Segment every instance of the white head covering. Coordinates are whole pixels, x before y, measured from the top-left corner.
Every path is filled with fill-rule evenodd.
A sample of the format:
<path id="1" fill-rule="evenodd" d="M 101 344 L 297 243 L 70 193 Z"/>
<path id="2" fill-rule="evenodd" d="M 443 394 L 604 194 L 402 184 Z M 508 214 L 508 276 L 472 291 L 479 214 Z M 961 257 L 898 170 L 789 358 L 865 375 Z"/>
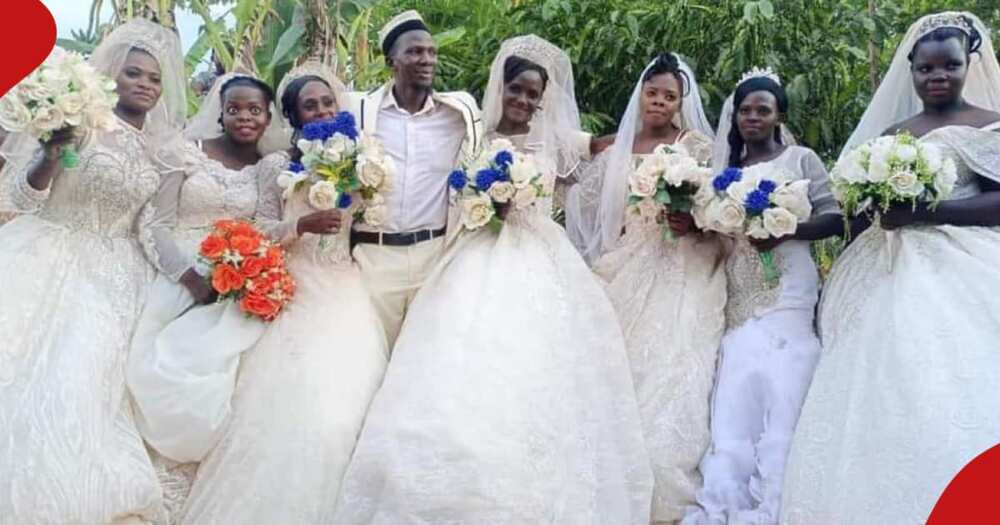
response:
<path id="1" fill-rule="evenodd" d="M 221 89 L 230 80 L 241 77 L 250 78 L 256 78 L 251 75 L 240 73 L 228 73 L 216 79 L 211 89 L 205 97 L 197 114 L 189 120 L 183 131 L 184 139 L 191 141 L 208 140 L 217 138 L 223 135 L 224 130 L 220 122 L 222 111 Z M 272 102 L 269 107 L 272 116 L 270 124 L 258 143 L 258 149 L 262 155 L 288 147 L 289 142 L 288 137 L 284 132 L 281 119 L 278 113 L 276 104 Z"/>
<path id="2" fill-rule="evenodd" d="M 720 171 L 728 166 L 731 148 L 728 141 L 728 137 L 732 126 L 732 120 L 735 91 L 746 81 L 756 78 L 767 78 L 776 82 L 779 86 L 782 84 L 779 76 L 769 68 L 753 68 L 742 76 L 733 91 L 724 103 L 719 117 L 718 128 L 715 134 L 715 141 L 713 149 L 712 166 L 713 170 Z M 783 145 L 792 145 L 796 143 L 795 137 L 783 122 L 779 127 Z"/>
<path id="3" fill-rule="evenodd" d="M 585 174 L 581 178 L 581 182 L 568 192 L 566 205 L 567 233 L 589 263 L 593 263 L 604 253 L 611 250 L 617 245 L 622 229 L 627 201 L 627 174 L 631 171 L 634 140 L 642 128 L 641 105 L 643 77 L 657 63 L 657 57 L 649 63 L 640 75 L 619 125 L 614 144 L 605 155 L 609 155 L 607 164 L 594 163 L 595 169 L 603 169 L 602 173 Z M 705 114 L 695 74 L 679 55 L 674 54 L 689 85 L 685 86 L 680 112 L 674 119 L 679 128 L 698 131 L 709 137 L 713 137 L 713 130 Z"/>
<path id="4" fill-rule="evenodd" d="M 863 116 L 841 152 L 841 157 L 868 140 L 880 136 L 891 126 L 917 115 L 924 108 L 913 86 L 909 55 L 920 38 L 941 27 L 955 27 L 969 34 L 969 21 L 981 36 L 983 41 L 978 53 L 971 56 L 963 96 L 969 103 L 994 111 L 1000 111 L 1000 68 L 990 36 L 990 31 L 979 18 L 969 12 L 943 12 L 922 17 L 912 24 L 897 49 L 888 71 L 871 100 Z"/>
<path id="5" fill-rule="evenodd" d="M 420 30 L 429 31 L 422 17 L 418 11 L 414 10 L 407 10 L 395 16 L 381 28 L 378 34 L 380 48 L 387 57 L 392 46 L 399 37 L 406 32 L 414 30 Z"/>
<path id="6" fill-rule="evenodd" d="M 295 131 L 292 127 L 289 120 L 284 114 L 286 109 L 283 105 L 282 98 L 288 87 L 293 81 L 299 78 L 312 75 L 320 78 L 327 82 L 333 92 L 339 108 L 343 109 L 345 105 L 344 95 L 345 91 L 344 85 L 336 75 L 336 64 L 330 65 L 314 60 L 309 60 L 290 70 L 283 78 L 279 84 L 276 93 L 276 103 L 277 113 L 275 119 L 271 122 L 278 122 L 282 128 L 279 135 L 281 143 L 279 147 L 271 150 L 286 149 L 291 145 L 291 140 Z M 271 144 L 265 146 L 271 148 Z"/>
<path id="7" fill-rule="evenodd" d="M 507 59 L 516 56 L 538 64 L 546 70 L 548 79 L 541 101 L 531 120 L 526 144 L 537 145 L 535 157 L 544 162 L 559 175 L 564 175 L 573 170 L 579 161 L 579 154 L 575 151 L 572 141 L 572 135 L 580 132 L 580 119 L 574 89 L 572 66 L 569 56 L 555 45 L 535 35 L 523 35 L 504 41 L 491 66 L 490 76 L 483 98 L 483 120 L 486 133 L 495 131 L 503 115 L 502 95 L 504 88 L 504 70 Z"/>

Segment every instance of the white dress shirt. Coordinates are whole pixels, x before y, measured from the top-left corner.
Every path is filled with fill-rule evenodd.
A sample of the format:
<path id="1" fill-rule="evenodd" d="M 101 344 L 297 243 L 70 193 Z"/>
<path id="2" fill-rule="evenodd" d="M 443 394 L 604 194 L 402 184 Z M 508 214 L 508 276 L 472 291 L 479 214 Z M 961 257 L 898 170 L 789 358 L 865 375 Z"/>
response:
<path id="1" fill-rule="evenodd" d="M 446 226 L 448 213 L 448 175 L 457 165 L 458 157 L 466 132 L 466 126 L 461 113 L 445 104 L 435 102 L 433 94 L 427 98 L 423 108 L 412 115 L 398 104 L 390 87 L 384 98 L 378 114 L 375 135 L 395 163 L 396 173 L 391 190 L 387 193 L 388 219 L 380 231 L 391 233 L 400 233 L 442 228 Z M 374 231 L 359 223 L 358 230 Z"/>

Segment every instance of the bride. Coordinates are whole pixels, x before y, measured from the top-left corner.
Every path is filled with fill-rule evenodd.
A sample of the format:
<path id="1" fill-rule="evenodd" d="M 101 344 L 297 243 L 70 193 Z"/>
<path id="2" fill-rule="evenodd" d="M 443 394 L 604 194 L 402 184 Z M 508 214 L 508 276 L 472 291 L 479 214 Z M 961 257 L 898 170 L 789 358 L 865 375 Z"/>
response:
<path id="1" fill-rule="evenodd" d="M 1000 321 L 997 296 L 1000 280 L 1000 132 L 1000 70 L 987 26 L 970 13 L 947 12 L 923 17 L 912 25 L 899 47 L 888 72 L 842 154 L 878 135 L 907 131 L 921 141 L 941 148 L 958 165 L 958 179 L 953 195 L 934 210 L 907 205 L 893 208 L 849 246 L 833 269 L 825 290 L 820 312 L 823 352 L 796 431 L 786 474 L 783 524 L 855 523 L 923 523 L 950 480 L 968 462 L 1000 440 L 1000 399 L 995 391 L 1000 380 Z"/>
<path id="2" fill-rule="evenodd" d="M 134 334 L 125 374 L 136 408 L 136 421 L 143 438 L 156 452 L 153 464 L 160 470 L 165 505 L 173 517 L 181 508 L 198 462 L 212 448 L 228 416 L 240 352 L 250 349 L 264 330 L 265 323 L 245 315 L 233 301 L 215 302 L 215 294 L 196 261 L 199 243 L 210 232 L 215 221 L 222 219 L 253 219 L 258 201 L 258 164 L 268 145 L 286 144 L 273 113 L 273 90 L 257 78 L 240 74 L 228 74 L 219 78 L 204 100 L 198 114 L 185 126 L 183 142 L 166 145 L 157 154 L 163 180 L 154 199 L 156 212 L 149 227 L 153 234 L 147 255 L 159 271 Z"/>
<path id="3" fill-rule="evenodd" d="M 126 391 L 123 369 L 132 332 L 154 272 L 140 249 L 140 241 L 149 241 L 149 230 L 135 225 L 148 223 L 156 208 L 146 205 L 161 181 L 150 153 L 174 134 L 184 115 L 184 84 L 179 39 L 160 25 L 138 18 L 115 29 L 96 49 L 88 61 L 100 72 L 117 81 L 116 130 L 96 132 L 82 140 L 77 167 L 62 169 L 56 159 L 71 137 L 60 133 L 38 151 L 38 142 L 18 134 L 7 138 L 0 184 L 20 215 L 0 228 L 0 287 L 4 295 L 0 308 L 0 430 L 0 514 L 7 523 L 128 523 L 159 518 L 160 494 L 156 476 L 135 424 Z"/>
<path id="4" fill-rule="evenodd" d="M 726 289 L 721 247 L 717 236 L 695 232 L 690 214 L 673 214 L 668 218 L 678 240 L 664 242 L 660 224 L 626 211 L 627 181 L 634 165 L 663 143 L 683 148 L 704 165 L 711 161 L 714 132 L 704 114 L 694 73 L 674 54 L 660 55 L 643 70 L 623 119 L 614 146 L 598 157 L 571 192 L 567 227 L 583 253 L 600 257 L 593 265 L 594 272 L 606 282 L 606 290 L 615 307 L 624 331 L 647 446 L 655 478 L 652 515 L 653 522 L 672 522 L 682 518 L 687 507 L 695 502 L 695 492 L 702 482 L 697 467 L 709 443 L 709 402 L 715 371 L 716 357 L 723 329 Z M 604 240 L 603 232 L 621 232 L 625 226 L 625 233 Z M 589 222 L 581 220 L 588 211 Z"/>
<path id="5" fill-rule="evenodd" d="M 372 396 L 380 384 L 388 356 L 384 332 L 348 250 L 349 215 L 338 210 L 313 211 L 306 198 L 307 191 L 296 191 L 284 202 L 277 178 L 300 153 L 295 147 L 291 152 L 277 152 L 264 158 L 259 169 L 261 190 L 258 217 L 265 229 L 286 245 L 288 267 L 298 286 L 291 304 L 266 329 L 256 346 L 242 355 L 230 416 L 217 444 L 201 463 L 180 522 L 198 524 L 234 523 L 245 524 L 330 524 L 339 487 Z M 297 134 L 305 124 L 334 117 L 342 85 L 325 66 L 309 62 L 287 74 L 279 89 L 280 110 Z"/>
<path id="6" fill-rule="evenodd" d="M 418 294 L 397 342 L 385 381 L 372 406 L 339 499 L 336 523 L 498 523 L 649 524 L 652 482 L 621 332 L 610 302 L 559 226 L 550 219 L 551 199 L 543 199 L 532 209 L 511 212 L 499 234 L 485 228 L 462 235 Z M 585 156 L 590 141 L 579 129 L 570 62 L 566 53 L 536 36 L 524 36 L 505 41 L 493 63 L 484 101 L 485 128 L 491 139 L 506 138 L 547 166 L 550 187 L 561 158 Z"/>

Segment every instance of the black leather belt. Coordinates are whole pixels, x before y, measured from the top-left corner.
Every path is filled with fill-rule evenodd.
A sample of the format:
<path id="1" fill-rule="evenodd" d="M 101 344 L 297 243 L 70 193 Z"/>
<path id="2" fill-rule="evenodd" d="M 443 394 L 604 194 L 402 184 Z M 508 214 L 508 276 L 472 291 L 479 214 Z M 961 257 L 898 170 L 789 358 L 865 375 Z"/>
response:
<path id="1" fill-rule="evenodd" d="M 409 246 L 444 236 L 447 228 L 441 228 L 436 230 L 423 230 L 415 232 L 401 233 L 392 233 L 357 231 L 352 231 L 350 239 L 351 245 L 364 244 L 374 244 L 388 246 Z"/>

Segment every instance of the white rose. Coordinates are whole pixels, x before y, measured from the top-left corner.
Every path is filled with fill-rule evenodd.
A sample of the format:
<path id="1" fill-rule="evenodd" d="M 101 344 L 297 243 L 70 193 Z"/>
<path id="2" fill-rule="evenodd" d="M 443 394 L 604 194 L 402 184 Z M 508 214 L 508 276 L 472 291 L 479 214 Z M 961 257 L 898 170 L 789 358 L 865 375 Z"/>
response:
<path id="1" fill-rule="evenodd" d="M 702 172 L 696 160 L 691 157 L 684 155 L 673 154 L 666 157 L 665 162 L 663 177 L 670 186 L 679 186 L 686 182 L 695 182 L 701 178 Z"/>
<path id="2" fill-rule="evenodd" d="M 362 220 L 367 224 L 373 226 L 380 226 L 385 222 L 387 215 L 387 210 L 386 206 L 382 205 L 369 204 L 364 210 Z"/>
<path id="3" fill-rule="evenodd" d="M 38 136 L 58 130 L 66 126 L 65 117 L 62 111 L 53 105 L 46 104 L 38 107 L 30 126 Z"/>
<path id="4" fill-rule="evenodd" d="M 325 141 L 322 152 L 322 156 L 332 162 L 338 162 L 353 151 L 355 145 L 352 140 L 338 133 Z"/>
<path id="5" fill-rule="evenodd" d="M 751 238 L 758 239 L 765 239 L 770 237 L 771 235 L 764 226 L 763 219 L 760 217 L 753 217 L 748 222 L 746 230 L 746 235 Z"/>
<path id="6" fill-rule="evenodd" d="M 911 170 L 907 169 L 903 170 L 898 170 L 894 172 L 888 177 L 887 182 L 892 190 L 901 195 L 907 197 L 917 197 L 923 192 L 924 186 L 919 180 L 917 174 Z"/>
<path id="7" fill-rule="evenodd" d="M 716 201 L 711 219 L 721 233 L 735 234 L 742 231 L 746 217 L 745 209 L 741 202 L 735 201 L 729 198 Z"/>
<path id="8" fill-rule="evenodd" d="M 27 127 L 32 118 L 31 112 L 26 105 L 17 99 L 16 95 L 9 94 L 0 98 L 0 127 L 12 132 L 21 132 Z"/>
<path id="9" fill-rule="evenodd" d="M 644 198 L 634 205 L 636 211 L 641 218 L 647 221 L 655 222 L 659 217 L 661 211 L 663 210 L 663 206 L 658 203 L 653 199 L 649 198 Z"/>
<path id="10" fill-rule="evenodd" d="M 357 169 L 359 181 L 365 186 L 373 188 L 378 188 L 386 177 L 386 171 L 382 165 L 374 159 L 367 158 L 363 158 L 359 160 Z"/>
<path id="11" fill-rule="evenodd" d="M 797 228 L 798 220 L 796 216 L 787 210 L 782 208 L 769 208 L 763 212 L 763 225 L 765 230 L 773 237 L 778 238 L 794 234 Z"/>
<path id="12" fill-rule="evenodd" d="M 508 182 L 497 182 L 492 185 L 488 191 L 490 198 L 494 201 L 500 203 L 507 203 L 515 196 L 516 189 L 512 183 Z"/>
<path id="13" fill-rule="evenodd" d="M 809 180 L 802 179 L 779 187 L 771 196 L 771 202 L 777 206 L 785 209 L 792 213 L 799 221 L 806 221 L 810 218 L 812 211 L 812 207 L 808 196 Z"/>
<path id="14" fill-rule="evenodd" d="M 726 194 L 731 198 L 739 203 L 743 203 L 750 192 L 756 189 L 759 183 L 754 177 L 744 177 L 739 181 L 732 183 L 726 190 Z"/>
<path id="15" fill-rule="evenodd" d="M 643 197 L 650 197 L 654 196 L 657 190 L 657 178 L 653 175 L 637 170 L 630 175 L 629 186 L 632 194 Z"/>
<path id="16" fill-rule="evenodd" d="M 872 148 L 867 172 L 868 174 L 868 181 L 875 183 L 885 182 L 888 178 L 890 174 L 889 157 L 891 153 L 890 148 L 884 145 L 876 143 Z"/>
<path id="17" fill-rule="evenodd" d="M 65 92 L 69 89 L 71 79 L 70 74 L 66 71 L 60 68 L 43 67 L 40 71 L 40 78 L 49 91 L 56 95 Z"/>
<path id="18" fill-rule="evenodd" d="M 929 170 L 935 173 L 941 169 L 943 162 L 943 157 L 940 151 L 936 146 L 925 144 L 921 149 L 921 154 Z"/>
<path id="19" fill-rule="evenodd" d="M 84 98 L 80 93 L 74 92 L 64 94 L 56 97 L 55 105 L 65 114 L 67 123 L 73 126 L 78 126 L 82 124 L 83 120 Z"/>
<path id="20" fill-rule="evenodd" d="M 955 184 L 957 180 L 957 169 L 954 161 L 950 158 L 946 158 L 936 173 L 934 181 L 934 187 L 937 193 L 937 198 L 942 199 L 946 198 L 951 194 L 954 189 Z"/>
<path id="21" fill-rule="evenodd" d="M 917 148 L 911 145 L 903 144 L 897 146 L 895 152 L 898 159 L 903 163 L 909 164 L 917 160 L 918 152 Z"/>
<path id="22" fill-rule="evenodd" d="M 323 151 L 324 147 L 323 142 L 319 140 L 312 141 L 304 139 L 299 139 L 296 145 L 303 155 L 314 155 Z"/>
<path id="23" fill-rule="evenodd" d="M 856 149 L 851 152 L 840 162 L 836 166 L 831 175 L 831 179 L 836 180 L 838 179 L 850 184 L 861 183 L 868 181 L 868 176 L 862 164 L 862 158 L 863 154 L 861 150 Z"/>
<path id="24" fill-rule="evenodd" d="M 523 209 L 529 207 L 537 200 L 538 192 L 534 186 L 529 185 L 523 188 L 518 189 L 513 199 L 514 206 L 518 209 Z"/>
<path id="25" fill-rule="evenodd" d="M 471 196 L 462 200 L 462 222 L 467 229 L 474 230 L 486 225 L 491 220 L 495 213 L 491 200 L 487 196 L 478 195 L 476 196 Z"/>
<path id="26" fill-rule="evenodd" d="M 512 183 L 518 188 L 522 188 L 529 184 L 533 179 L 539 175 L 539 171 L 532 158 L 526 155 L 516 155 L 513 162 L 509 168 L 509 173 Z"/>
<path id="27" fill-rule="evenodd" d="M 48 102 L 55 94 L 35 75 L 31 75 L 18 85 L 18 91 L 22 102 L 27 103 L 29 102 L 42 103 Z"/>
<path id="28" fill-rule="evenodd" d="M 318 181 L 311 186 L 308 195 L 308 201 L 311 206 L 318 210 L 328 210 L 336 208 L 337 201 L 339 197 L 339 193 L 334 184 L 328 181 Z"/>

